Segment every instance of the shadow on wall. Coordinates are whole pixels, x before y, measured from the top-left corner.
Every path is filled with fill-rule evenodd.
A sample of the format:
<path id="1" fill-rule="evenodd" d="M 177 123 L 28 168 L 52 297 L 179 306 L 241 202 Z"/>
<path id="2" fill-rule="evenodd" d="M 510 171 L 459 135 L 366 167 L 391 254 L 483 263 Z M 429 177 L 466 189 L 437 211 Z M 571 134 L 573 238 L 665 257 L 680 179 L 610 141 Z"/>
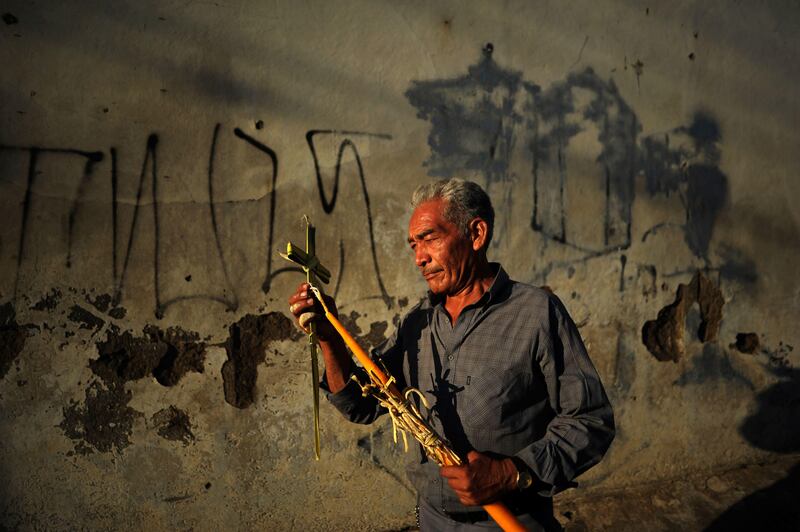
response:
<path id="1" fill-rule="evenodd" d="M 755 447 L 773 452 L 790 454 L 800 452 L 800 425 L 796 422 L 800 414 L 800 370 L 792 368 L 780 368 L 772 371 L 782 379 L 757 396 L 757 410 L 743 422 L 739 432 Z M 736 530 L 770 530 L 791 531 L 800 530 L 800 508 L 797 503 L 800 492 L 800 462 L 798 462 L 783 479 L 763 489 L 750 494 L 730 508 L 707 528 L 705 532 L 716 532 Z"/>
<path id="2" fill-rule="evenodd" d="M 636 114 L 623 97 L 613 79 L 604 79 L 591 68 L 569 74 L 545 89 L 523 79 L 523 73 L 501 67 L 493 58 L 494 47 L 487 43 L 480 60 L 461 77 L 413 82 L 405 94 L 420 118 L 430 122 L 429 144 L 431 155 L 426 164 L 429 176 L 480 175 L 499 205 L 510 206 L 514 198 L 514 182 L 530 176 L 533 188 L 531 230 L 582 254 L 584 258 L 612 254 L 630 248 L 634 236 L 631 232 L 636 177 L 643 174 L 646 184 L 645 191 L 648 198 L 677 196 L 684 211 L 684 223 L 661 222 L 643 232 L 641 240 L 664 229 L 675 228 L 683 232 L 685 243 L 693 255 L 727 276 L 732 270 L 729 257 L 722 256 L 722 265 L 714 265 L 710 246 L 717 221 L 728 200 L 728 178 L 720 169 L 722 132 L 713 114 L 698 110 L 689 123 L 660 134 L 641 136 L 643 128 Z M 586 154 L 580 142 L 597 141 L 593 168 L 585 167 Z M 513 221 L 505 218 L 499 215 L 494 246 L 500 243 Z M 530 160 L 531 168 L 512 168 L 513 152 L 521 150 Z M 577 205 L 576 198 L 592 189 L 591 214 Z M 586 227 L 583 223 L 587 216 L 598 216 L 596 227 Z M 497 211 L 511 213 L 510 208 Z"/>

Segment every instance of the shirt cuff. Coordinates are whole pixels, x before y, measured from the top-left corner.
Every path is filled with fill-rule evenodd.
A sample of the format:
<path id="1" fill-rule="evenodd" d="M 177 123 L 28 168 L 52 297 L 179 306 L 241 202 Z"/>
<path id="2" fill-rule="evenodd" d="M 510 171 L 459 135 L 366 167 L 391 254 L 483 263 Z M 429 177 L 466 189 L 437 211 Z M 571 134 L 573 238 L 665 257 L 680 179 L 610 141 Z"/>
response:
<path id="1" fill-rule="evenodd" d="M 553 457 L 541 452 L 538 461 L 534 451 L 530 447 L 514 456 L 515 460 L 524 463 L 533 476 L 533 483 L 530 489 L 541 496 L 550 497 L 568 488 L 578 486 L 576 482 L 571 481 L 557 485 L 542 479 L 545 478 L 553 478 L 555 475 L 553 469 L 555 465 Z"/>
<path id="2" fill-rule="evenodd" d="M 339 410 L 343 412 L 349 412 L 356 408 L 359 403 L 363 399 L 361 387 L 348 375 L 345 387 L 335 393 L 331 392 L 327 381 L 327 377 L 324 373 L 319 387 L 325 392 L 326 397 L 331 404 Z"/>

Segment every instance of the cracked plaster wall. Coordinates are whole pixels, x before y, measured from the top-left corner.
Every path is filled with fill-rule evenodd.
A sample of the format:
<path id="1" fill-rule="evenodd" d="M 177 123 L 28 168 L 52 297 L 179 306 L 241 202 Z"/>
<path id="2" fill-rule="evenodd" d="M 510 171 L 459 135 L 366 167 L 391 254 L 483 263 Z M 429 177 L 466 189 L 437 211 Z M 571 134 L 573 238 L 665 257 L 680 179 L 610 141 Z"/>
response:
<path id="1" fill-rule="evenodd" d="M 471 178 L 488 188 L 498 214 L 491 254 L 514 278 L 553 289 L 573 314 L 615 406 L 619 434 L 605 461 L 582 477 L 580 490 L 620 486 L 799 451 L 797 350 L 800 291 L 794 274 L 800 255 L 797 106 L 793 96 L 798 79 L 797 10 L 790 2 L 758 6 L 680 2 L 662 6 L 612 2 L 477 4 L 447 3 L 209 3 L 103 2 L 42 6 L 13 1 L 2 5 L 0 111 L 0 375 L 0 525 L 11 528 L 399 529 L 411 524 L 412 495 L 385 421 L 371 428 L 347 425 L 322 402 L 322 462 L 313 462 L 309 373 L 305 342 L 287 320 L 284 300 L 302 276 L 276 255 L 287 239 L 302 243 L 304 212 L 318 225 L 318 253 L 330 270 L 343 319 L 367 347 L 379 344 L 402 313 L 425 293 L 404 242 L 410 192 L 423 181 L 448 174 Z M 354 501 L 368 499 L 380 518 L 368 518 Z"/>

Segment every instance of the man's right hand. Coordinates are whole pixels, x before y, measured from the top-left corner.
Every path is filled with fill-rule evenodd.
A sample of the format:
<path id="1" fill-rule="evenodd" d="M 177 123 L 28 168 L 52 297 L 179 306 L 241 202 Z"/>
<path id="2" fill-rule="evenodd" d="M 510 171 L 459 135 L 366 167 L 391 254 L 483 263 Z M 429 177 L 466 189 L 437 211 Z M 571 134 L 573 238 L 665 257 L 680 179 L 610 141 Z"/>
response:
<path id="1" fill-rule="evenodd" d="M 302 283 L 288 300 L 290 311 L 295 318 L 296 323 L 304 332 L 308 333 L 309 324 L 314 322 L 316 329 L 316 334 L 325 362 L 325 368 L 329 390 L 334 394 L 345 387 L 351 374 L 352 362 L 344 342 L 338 333 L 324 316 L 324 312 L 321 305 L 315 298 L 311 291 L 308 283 Z M 327 307 L 334 316 L 338 317 L 335 301 L 331 297 L 323 295 Z"/>
<path id="2" fill-rule="evenodd" d="M 309 324 L 314 323 L 316 327 L 316 333 L 320 342 L 328 342 L 337 338 L 338 334 L 332 326 L 324 316 L 324 311 L 312 292 L 308 283 L 303 283 L 298 286 L 295 292 L 288 300 L 289 305 L 289 309 L 295 318 L 296 325 L 307 334 L 309 333 Z M 334 316 L 338 317 L 335 301 L 331 297 L 324 295 L 326 305 Z"/>

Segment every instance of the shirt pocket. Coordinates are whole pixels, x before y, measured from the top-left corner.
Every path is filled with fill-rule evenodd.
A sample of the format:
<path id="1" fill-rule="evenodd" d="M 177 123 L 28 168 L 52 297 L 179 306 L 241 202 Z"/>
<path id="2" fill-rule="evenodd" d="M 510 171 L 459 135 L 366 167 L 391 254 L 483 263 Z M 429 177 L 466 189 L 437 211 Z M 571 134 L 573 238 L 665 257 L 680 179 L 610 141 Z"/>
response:
<path id="1" fill-rule="evenodd" d="M 497 431 L 514 431 L 518 430 L 526 408 L 530 407 L 532 394 L 531 386 L 532 376 L 515 368 L 496 371 L 487 371 L 480 375 L 467 376 L 464 388 L 464 394 L 458 407 L 463 426 L 473 429 Z"/>

